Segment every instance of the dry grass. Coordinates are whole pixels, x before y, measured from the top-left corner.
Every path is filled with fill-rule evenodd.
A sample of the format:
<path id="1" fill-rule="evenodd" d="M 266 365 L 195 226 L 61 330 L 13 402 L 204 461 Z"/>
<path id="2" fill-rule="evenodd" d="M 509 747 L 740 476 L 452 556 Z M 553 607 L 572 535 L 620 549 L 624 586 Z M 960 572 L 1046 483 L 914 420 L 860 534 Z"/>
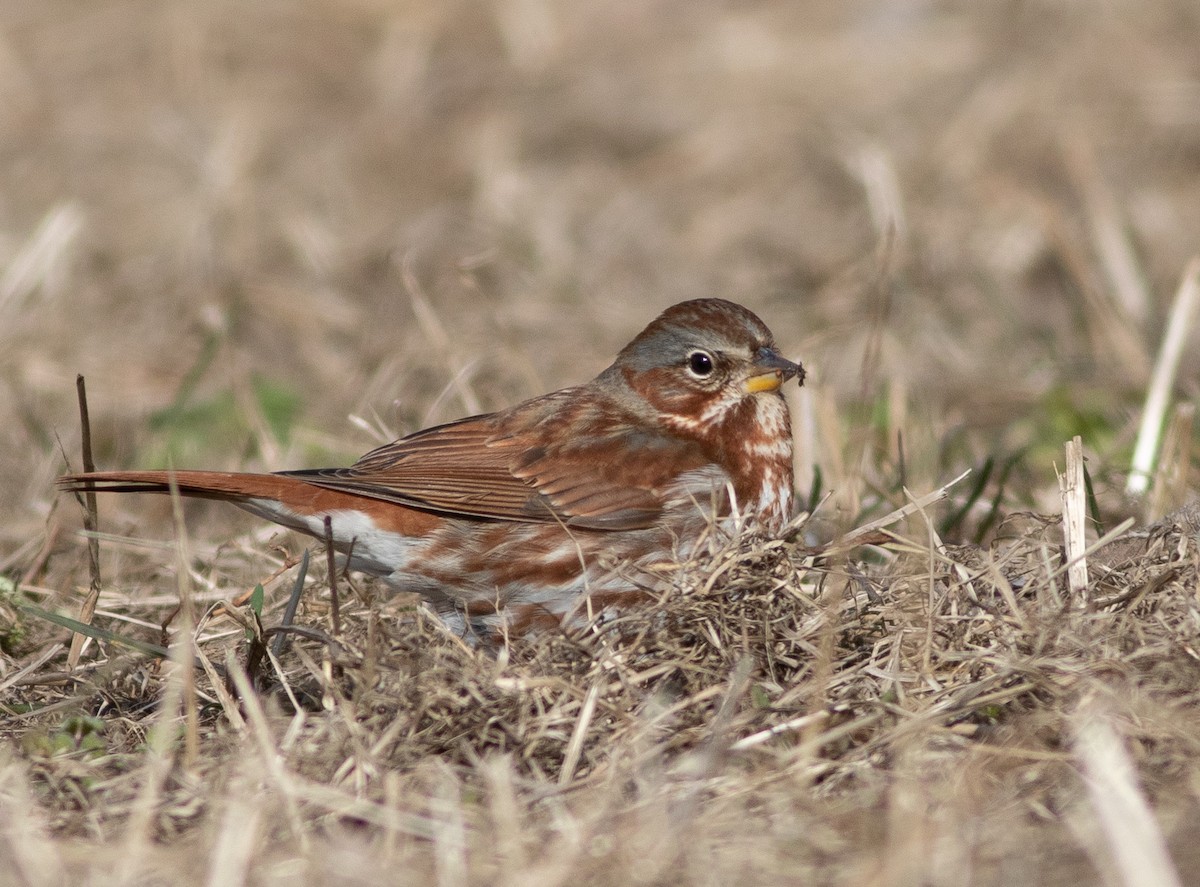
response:
<path id="1" fill-rule="evenodd" d="M 22 583 L 0 599 L 0 883 L 490 883 L 1168 884 L 1200 877 L 1200 542 L 1194 510 L 1095 551 L 1095 538 L 1128 514 L 1143 525 L 1196 496 L 1197 333 L 1173 307 L 1200 230 L 1200 16 L 1190 1 L 674 4 L 499 0 L 489 3 L 130 2 L 11 4 L 0 11 L 0 117 L 6 180 L 0 215 L 0 572 Z M 98 464 L 279 468 L 345 461 L 385 438 L 591 376 L 660 307 L 698 294 L 731 297 L 756 309 L 811 374 L 795 405 L 801 489 L 822 505 L 788 540 L 728 538 L 674 573 L 674 589 L 646 611 L 575 634 L 519 644 L 490 659 L 448 637 L 413 603 L 357 578 L 341 579 L 342 625 L 334 632 L 324 571 L 314 558 L 291 643 L 274 661 L 253 654 L 254 618 L 248 604 L 220 606 L 263 582 L 268 636 L 294 583 L 300 541 L 218 508 L 120 497 L 102 501 L 99 627 L 147 644 L 170 642 L 169 662 L 109 641 L 88 641 L 72 670 L 68 632 L 22 611 L 21 600 L 77 615 L 90 574 L 76 507 L 54 499 L 52 479 L 78 450 L 73 378 L 87 374 Z M 1093 497 L 1086 587 L 1073 591 L 1063 551 L 1057 466 L 1070 437 L 1081 435 Z M 1140 415 L 1153 377 L 1152 411 L 1168 413 L 1160 467 L 1144 500 L 1126 499 Z M 973 474 L 878 535 L 838 540 L 971 468 Z"/>
<path id="2" fill-rule="evenodd" d="M 337 641 L 329 637 L 328 600 L 311 589 L 298 621 L 315 631 L 257 672 L 258 693 L 249 693 L 247 637 L 228 617 L 201 621 L 195 651 L 213 665 L 190 698 L 181 679 L 188 672 L 107 648 L 72 675 L 42 666 L 12 681 L 5 732 L 14 740 L 3 797 L 9 842 L 38 863 L 93 877 L 149 877 L 161 867 L 208 866 L 231 877 L 378 880 L 404 870 L 410 880 L 561 882 L 569 879 L 719 881 L 926 879 L 934 883 L 1044 879 L 1040 866 L 1080 872 L 1110 864 L 1088 793 L 1080 735 L 1099 722 L 1136 767 L 1135 794 L 1152 798 L 1166 834 L 1186 841 L 1195 806 L 1186 775 L 1200 764 L 1200 707 L 1197 703 L 1200 547 L 1195 528 L 1164 525 L 1136 556 L 1108 566 L 1093 555 L 1095 579 L 1082 599 L 1067 590 L 1056 524 L 1014 517 L 987 549 L 894 537 L 886 560 L 866 567 L 861 551 L 814 550 L 795 541 L 742 538 L 715 542 L 710 555 L 678 570 L 674 589 L 646 611 L 579 632 L 515 645 L 493 660 L 449 637 L 419 608 L 373 598 L 374 588 L 359 588 Z M 198 711 L 198 755 L 189 758 L 181 702 Z M 278 624 L 277 608 L 268 608 L 263 623 Z M 125 605 L 125 619 L 146 607 Z"/>

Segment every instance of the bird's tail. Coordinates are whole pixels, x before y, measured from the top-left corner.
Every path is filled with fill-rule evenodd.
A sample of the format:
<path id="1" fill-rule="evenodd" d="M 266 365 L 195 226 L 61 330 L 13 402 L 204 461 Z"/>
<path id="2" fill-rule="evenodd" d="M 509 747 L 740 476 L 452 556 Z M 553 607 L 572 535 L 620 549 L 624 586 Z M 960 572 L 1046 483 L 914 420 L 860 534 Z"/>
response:
<path id="1" fill-rule="evenodd" d="M 300 483 L 277 475 L 193 470 L 134 470 L 130 471 L 108 471 L 65 475 L 57 480 L 60 490 L 71 492 L 142 492 L 166 494 L 176 489 L 181 496 L 236 502 L 256 498 L 281 500 Z"/>

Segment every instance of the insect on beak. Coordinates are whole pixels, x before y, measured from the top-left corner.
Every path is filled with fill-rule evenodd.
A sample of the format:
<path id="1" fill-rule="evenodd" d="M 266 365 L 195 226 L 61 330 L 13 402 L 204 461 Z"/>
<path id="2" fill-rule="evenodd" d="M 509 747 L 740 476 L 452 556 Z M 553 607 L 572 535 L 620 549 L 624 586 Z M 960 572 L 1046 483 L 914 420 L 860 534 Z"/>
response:
<path id="1" fill-rule="evenodd" d="M 799 384 L 803 384 L 805 373 L 803 366 L 784 359 L 771 349 L 764 347 L 756 352 L 752 374 L 744 381 L 744 387 L 747 393 L 752 394 L 775 391 L 788 380 L 798 376 Z"/>

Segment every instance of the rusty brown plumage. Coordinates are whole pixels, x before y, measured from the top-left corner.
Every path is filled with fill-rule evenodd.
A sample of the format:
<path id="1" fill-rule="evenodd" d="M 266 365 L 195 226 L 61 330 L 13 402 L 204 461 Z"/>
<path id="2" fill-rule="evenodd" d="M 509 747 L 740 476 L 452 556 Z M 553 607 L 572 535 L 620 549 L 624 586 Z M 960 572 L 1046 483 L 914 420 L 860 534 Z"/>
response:
<path id="1" fill-rule="evenodd" d="M 792 445 L 786 405 L 778 389 L 789 378 L 803 379 L 803 368 L 782 358 L 766 325 L 747 309 L 722 299 L 699 299 L 671 306 L 621 351 L 612 365 L 589 383 L 543 395 L 501 411 L 422 430 L 370 452 L 350 467 L 257 474 L 199 471 L 118 471 L 64 476 L 58 483 L 66 490 L 166 493 L 174 486 L 182 495 L 228 501 L 270 520 L 321 537 L 325 515 L 332 517 L 335 545 L 352 553 L 351 567 L 385 577 L 396 588 L 420 592 L 456 631 L 490 635 L 552 624 L 579 612 L 584 601 L 594 610 L 643 595 L 647 568 L 671 556 L 684 556 L 708 526 L 737 512 L 769 532 L 781 530 L 792 510 Z"/>

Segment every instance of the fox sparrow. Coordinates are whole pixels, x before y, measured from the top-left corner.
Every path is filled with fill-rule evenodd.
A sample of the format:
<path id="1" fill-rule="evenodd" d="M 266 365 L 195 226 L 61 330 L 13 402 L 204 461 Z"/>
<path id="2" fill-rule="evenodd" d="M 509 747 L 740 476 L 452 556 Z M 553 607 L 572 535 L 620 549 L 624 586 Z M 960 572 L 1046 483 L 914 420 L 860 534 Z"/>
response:
<path id="1" fill-rule="evenodd" d="M 746 308 L 722 299 L 698 299 L 674 305 L 652 322 L 593 381 L 540 396 L 507 409 L 422 430 L 370 452 L 350 467 L 258 474 L 205 471 L 116 471 L 64 476 L 58 483 L 65 490 L 167 493 L 173 483 L 181 495 L 227 501 L 286 527 L 323 538 L 325 516 L 330 516 L 335 547 L 350 554 L 350 567 L 382 577 L 394 588 L 421 594 L 452 629 L 475 640 L 495 641 L 500 635 L 560 624 L 636 598 L 654 586 L 652 566 L 673 557 L 686 557 L 715 521 L 742 519 L 767 532 L 779 532 L 791 515 L 793 496 L 792 442 L 787 408 L 779 387 L 794 376 L 803 382 L 804 368 L 780 357 L 767 325 Z"/>

